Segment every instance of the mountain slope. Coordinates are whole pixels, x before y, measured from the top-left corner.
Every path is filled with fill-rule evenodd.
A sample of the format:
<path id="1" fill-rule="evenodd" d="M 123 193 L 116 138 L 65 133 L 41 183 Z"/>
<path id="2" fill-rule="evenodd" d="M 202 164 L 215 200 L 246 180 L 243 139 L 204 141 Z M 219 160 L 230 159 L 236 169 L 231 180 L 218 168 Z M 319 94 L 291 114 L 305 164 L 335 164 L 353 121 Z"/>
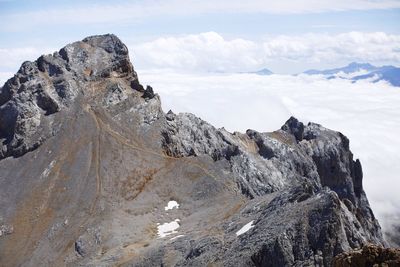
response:
<path id="1" fill-rule="evenodd" d="M 366 74 L 353 77 L 352 80 L 372 79 L 375 82 L 383 80 L 388 82 L 394 86 L 400 86 L 400 68 L 395 67 L 391 66 L 385 66 L 378 68 Z"/>
<path id="2" fill-rule="evenodd" d="M 316 74 L 331 75 L 337 74 L 341 72 L 347 74 L 358 72 L 363 70 L 368 71 L 372 71 L 376 70 L 377 67 L 374 66 L 368 63 L 361 63 L 353 62 L 348 65 L 344 67 L 331 69 L 323 70 L 318 70 L 312 69 L 314 70 L 308 70 L 303 73 L 312 75 Z"/>
<path id="3" fill-rule="evenodd" d="M 377 67 L 372 65 L 368 63 L 359 63 L 353 62 L 346 66 L 345 67 L 325 70 L 309 70 L 304 72 L 305 74 L 314 75 L 325 75 L 329 78 L 336 78 L 336 77 L 349 79 L 353 81 L 361 80 L 366 79 L 371 79 L 374 83 L 382 80 L 387 82 L 394 86 L 400 86 L 400 68 L 392 66 L 387 66 Z"/>
<path id="4" fill-rule="evenodd" d="M 143 88 L 130 61 L 126 46 L 115 35 L 91 36 L 68 45 L 52 55 L 43 56 L 34 62 L 25 62 L 15 76 L 6 82 L 0 91 L 0 138 L 3 143 L 0 164 L 0 256 L 0 266 L 234 266 L 281 266 L 288 265 L 329 266 L 336 254 L 370 243 L 384 244 L 379 225 L 372 212 L 362 186 L 362 173 L 360 161 L 354 161 L 346 136 L 313 123 L 306 125 L 291 117 L 279 130 L 271 133 L 261 133 L 251 130 L 244 133 L 231 133 L 213 126 L 191 114 L 163 113 L 159 96 L 149 87 Z"/>

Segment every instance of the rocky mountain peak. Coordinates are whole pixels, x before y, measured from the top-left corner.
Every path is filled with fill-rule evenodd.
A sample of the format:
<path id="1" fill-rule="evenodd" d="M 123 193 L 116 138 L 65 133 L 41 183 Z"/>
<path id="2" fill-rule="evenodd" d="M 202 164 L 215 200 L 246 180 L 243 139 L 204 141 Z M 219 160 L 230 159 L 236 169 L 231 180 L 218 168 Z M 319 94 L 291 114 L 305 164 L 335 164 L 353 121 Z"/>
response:
<path id="1" fill-rule="evenodd" d="M 44 55 L 34 62 L 24 62 L 18 72 L 4 84 L 0 92 L 0 265 L 9 266 L 205 266 L 330 266 L 336 255 L 371 243 L 385 245 L 379 224 L 372 212 L 362 185 L 361 161 L 353 159 L 348 140 L 343 134 L 314 123 L 304 124 L 292 116 L 277 132 L 263 132 L 249 130 L 244 133 L 233 133 L 217 128 L 192 114 L 163 112 L 159 97 L 151 86 L 142 87 L 130 62 L 126 46 L 114 35 L 92 36 L 68 45 L 52 55 Z"/>
<path id="2" fill-rule="evenodd" d="M 296 118 L 292 117 L 291 116 L 287 122 L 281 127 L 281 131 L 282 130 L 291 134 L 294 135 L 295 139 L 299 142 L 299 141 L 303 140 L 304 136 L 304 127 L 303 123 L 299 122 Z"/>
<path id="3" fill-rule="evenodd" d="M 51 66 L 57 66 L 57 62 L 52 63 L 52 59 L 57 58 L 58 54 L 66 63 L 66 69 L 74 71 L 76 75 L 85 77 L 87 79 L 91 79 L 113 77 L 122 77 L 127 76 L 133 73 L 133 67 L 130 61 L 127 47 L 123 44 L 119 38 L 111 34 L 104 35 L 93 36 L 85 38 L 81 41 L 70 44 L 63 48 L 56 54 L 48 58 L 48 62 L 46 62 L 46 56 L 39 58 L 38 63 L 40 69 L 48 71 L 49 75 L 56 74 L 61 71 L 56 68 L 51 68 Z"/>
<path id="4" fill-rule="evenodd" d="M 0 151 L 0 159 L 9 156 L 19 156 L 35 148 L 56 131 L 56 127 L 52 126 L 54 114 L 62 110 L 69 110 L 69 106 L 75 103 L 84 101 L 96 104 L 101 103 L 110 104 L 122 99 L 135 91 L 143 93 L 145 98 L 152 99 L 156 95 L 150 90 L 146 90 L 140 85 L 135 71 L 130 61 L 127 47 L 123 44 L 119 38 L 112 34 L 87 37 L 81 41 L 69 44 L 53 54 L 40 56 L 35 62 L 25 61 L 14 77 L 8 80 L 0 90 L 0 139 L 3 145 Z M 99 96 L 108 100 L 98 100 Z M 97 83 L 95 91 L 91 89 Z"/>

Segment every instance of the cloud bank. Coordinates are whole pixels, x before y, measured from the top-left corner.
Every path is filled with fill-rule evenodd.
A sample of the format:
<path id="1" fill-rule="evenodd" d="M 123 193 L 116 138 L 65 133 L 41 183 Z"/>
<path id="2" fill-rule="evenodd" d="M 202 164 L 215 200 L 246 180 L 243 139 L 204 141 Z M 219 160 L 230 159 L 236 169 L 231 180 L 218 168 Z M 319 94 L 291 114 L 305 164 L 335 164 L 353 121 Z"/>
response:
<path id="1" fill-rule="evenodd" d="M 387 64 L 400 65 L 400 35 L 390 34 L 382 32 L 349 32 L 337 34 L 321 34 L 313 33 L 297 35 L 286 35 L 270 36 L 258 41 L 239 38 L 228 39 L 215 32 L 206 32 L 204 33 L 157 38 L 151 41 L 139 43 L 128 43 L 129 48 L 134 66 L 139 69 L 173 69 L 180 72 L 184 71 L 199 72 L 239 72 L 254 71 L 266 67 L 277 73 L 292 73 L 301 72 L 309 68 L 326 68 L 337 67 L 353 61 L 372 63 L 378 65 Z M 29 46 L 25 47 L 0 48 L 0 72 L 16 72 L 24 60 L 34 60 L 42 54 L 51 53 L 57 50 L 50 47 Z"/>
<path id="2" fill-rule="evenodd" d="M 364 186 L 375 214 L 385 229 L 389 229 L 392 223 L 398 223 L 400 212 L 400 195 L 398 195 L 400 166 L 400 155 L 398 151 L 400 140 L 397 135 L 400 131 L 400 90 L 384 82 L 372 83 L 361 81 L 354 83 L 344 79 L 336 79 L 328 80 L 318 76 L 301 75 L 297 76 L 281 75 L 261 76 L 253 74 L 208 74 L 198 75 L 161 72 L 139 72 L 140 81 L 145 84 L 151 84 L 161 96 L 165 112 L 171 109 L 175 112 L 191 112 L 218 127 L 224 127 L 231 131 L 244 131 L 249 128 L 261 131 L 272 131 L 278 129 L 292 114 L 304 122 L 312 121 L 319 123 L 328 128 L 340 131 L 350 139 L 350 146 L 356 158 L 360 158 L 364 173 Z"/>
<path id="3" fill-rule="evenodd" d="M 45 47 L 40 47 L 28 46 L 26 47 L 0 48 L 0 71 L 17 71 L 22 63 L 27 60 L 34 61 L 43 54 L 53 53 L 56 49 Z"/>
<path id="4" fill-rule="evenodd" d="M 212 72 L 219 71 L 223 72 L 248 71 L 277 65 L 278 72 L 285 71 L 277 63 L 288 66 L 292 63 L 301 65 L 318 66 L 323 64 L 337 67 L 338 62 L 345 62 L 360 61 L 364 62 L 400 64 L 400 35 L 396 35 L 379 32 L 366 33 L 360 32 L 352 32 L 337 34 L 321 34 L 283 35 L 268 37 L 261 41 L 255 41 L 238 38 L 229 40 L 214 32 L 172 37 L 159 38 L 152 41 L 129 46 L 134 56 L 135 65 L 141 68 L 170 68 L 170 69 Z"/>

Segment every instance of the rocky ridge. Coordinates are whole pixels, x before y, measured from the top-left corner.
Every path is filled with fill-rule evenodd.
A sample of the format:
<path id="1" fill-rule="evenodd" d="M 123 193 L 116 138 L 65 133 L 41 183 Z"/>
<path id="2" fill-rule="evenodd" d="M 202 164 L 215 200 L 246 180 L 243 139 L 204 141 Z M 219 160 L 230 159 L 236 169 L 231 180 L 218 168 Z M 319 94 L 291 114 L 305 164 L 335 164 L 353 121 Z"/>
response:
<path id="1" fill-rule="evenodd" d="M 340 253 L 371 243 L 385 245 L 379 225 L 373 214 L 362 186 L 362 168 L 349 149 L 349 140 L 341 133 L 327 129 L 315 123 L 304 124 L 292 117 L 277 132 L 265 133 L 249 130 L 245 133 L 232 133 L 216 128 L 192 114 L 162 111 L 160 99 L 150 86 L 142 87 L 130 61 L 127 47 L 114 34 L 90 37 L 68 45 L 52 55 L 41 56 L 36 62 L 24 62 L 16 75 L 7 81 L 0 90 L 0 138 L 2 145 L 0 156 L 0 223 L 13 230 L 0 237 L 0 266 L 177 266 L 330 266 L 334 257 Z M 179 208 L 168 210 L 164 208 L 171 199 L 180 203 Z M 162 227 L 177 227 L 167 232 L 169 237 L 161 237 Z"/>

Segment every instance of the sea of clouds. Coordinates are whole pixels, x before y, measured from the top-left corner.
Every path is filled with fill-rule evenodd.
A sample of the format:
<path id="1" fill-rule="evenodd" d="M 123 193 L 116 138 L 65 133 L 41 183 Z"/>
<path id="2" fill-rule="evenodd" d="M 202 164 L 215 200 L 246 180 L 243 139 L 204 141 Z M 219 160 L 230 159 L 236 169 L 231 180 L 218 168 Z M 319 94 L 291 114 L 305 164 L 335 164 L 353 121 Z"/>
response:
<path id="1" fill-rule="evenodd" d="M 341 67 L 353 61 L 366 62 L 377 65 L 400 65 L 400 35 L 381 32 L 361 32 L 353 31 L 349 32 L 331 34 L 323 33 L 308 33 L 296 35 L 264 35 L 257 39 L 250 39 L 242 37 L 229 38 L 216 32 L 207 32 L 191 34 L 165 36 L 139 42 L 132 38 L 122 39 L 128 46 L 134 66 L 141 69 L 167 68 L 180 72 L 188 71 L 195 72 L 244 72 L 255 71 L 266 67 L 275 73 L 299 73 L 311 68 L 322 69 Z M 0 74 L 5 72 L 15 73 L 24 60 L 36 60 L 40 55 L 53 53 L 59 49 L 58 45 L 51 43 L 49 44 L 29 44 L 19 47 L 0 47 Z M 0 82 L 5 80 L 0 76 Z"/>
<path id="2" fill-rule="evenodd" d="M 129 45 L 136 66 L 143 68 L 168 68 L 183 71 L 236 72 L 252 71 L 267 67 L 275 73 L 298 73 L 310 68 L 322 69 L 326 68 L 339 67 L 354 61 L 374 63 L 378 65 L 389 64 L 398 64 L 400 60 L 400 35 L 390 34 L 383 32 L 348 32 L 335 34 L 311 33 L 296 35 L 285 35 L 265 36 L 257 41 L 244 38 L 227 38 L 216 32 L 203 32 L 205 33 L 162 37 L 146 42 Z"/>
<path id="3" fill-rule="evenodd" d="M 391 86 L 384 82 L 373 83 L 367 80 L 354 82 L 344 79 L 326 79 L 321 76 L 297 75 L 276 75 L 264 76 L 253 74 L 178 74 L 173 72 L 153 70 L 155 71 L 138 71 L 141 83 L 151 85 L 160 94 L 164 111 L 171 109 L 175 112 L 191 112 L 218 127 L 224 127 L 231 132 L 236 131 L 244 132 L 248 128 L 264 132 L 277 130 L 292 115 L 306 123 L 310 121 L 319 123 L 328 128 L 343 132 L 350 140 L 350 146 L 355 157 L 361 160 L 364 173 L 364 187 L 373 210 L 384 229 L 389 230 L 392 224 L 399 222 L 400 208 L 400 163 L 400 137 L 400 88 Z"/>

